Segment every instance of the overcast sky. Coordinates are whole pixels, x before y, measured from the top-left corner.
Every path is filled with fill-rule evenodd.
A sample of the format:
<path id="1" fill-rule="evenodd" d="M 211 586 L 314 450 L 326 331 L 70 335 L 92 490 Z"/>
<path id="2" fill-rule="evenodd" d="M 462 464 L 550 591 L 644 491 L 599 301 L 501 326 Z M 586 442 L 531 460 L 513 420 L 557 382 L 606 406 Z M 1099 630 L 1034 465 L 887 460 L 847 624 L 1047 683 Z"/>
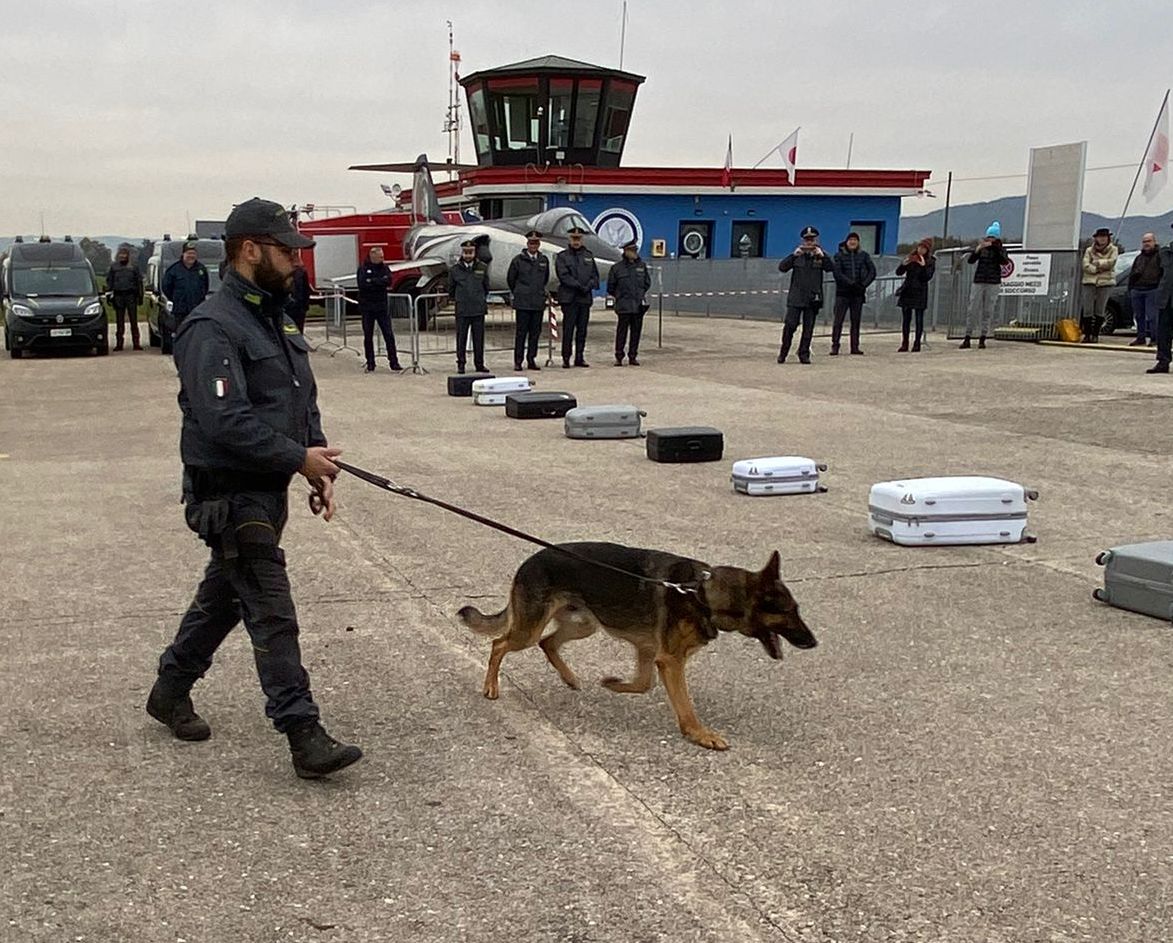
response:
<path id="1" fill-rule="evenodd" d="M 387 205 L 378 185 L 407 179 L 346 171 L 351 163 L 446 157 L 447 18 L 453 19 L 464 73 L 549 53 L 614 66 L 619 62 L 621 0 L 562 2 L 321 2 L 317 0 L 196 0 L 186 3 L 0 0 L 0 62 L 4 62 L 4 145 L 0 165 L 0 234 L 39 232 L 42 212 L 49 233 L 149 235 L 184 230 L 188 218 L 223 218 L 233 203 L 257 194 L 289 203 L 350 204 L 364 211 Z M 829 0 L 719 3 L 706 0 L 629 0 L 624 68 L 648 76 L 638 96 L 624 164 L 721 166 L 730 132 L 737 166 L 750 166 L 800 124 L 799 167 L 843 167 L 854 131 L 853 168 L 931 169 L 937 198 L 906 201 L 906 214 L 943 207 L 945 171 L 962 178 L 1025 174 L 1029 147 L 1088 140 L 1088 166 L 1138 164 L 1166 87 L 1173 83 L 1173 5 L 1166 0 L 1047 0 L 952 3 Z M 1084 209 L 1118 215 L 1135 169 L 1088 173 Z M 955 183 L 955 204 L 1026 191 L 1025 178 Z M 1137 194 L 1131 211 L 1152 214 L 1173 209 L 1173 182 L 1149 205 Z M 466 125 L 461 156 L 474 157 Z"/>

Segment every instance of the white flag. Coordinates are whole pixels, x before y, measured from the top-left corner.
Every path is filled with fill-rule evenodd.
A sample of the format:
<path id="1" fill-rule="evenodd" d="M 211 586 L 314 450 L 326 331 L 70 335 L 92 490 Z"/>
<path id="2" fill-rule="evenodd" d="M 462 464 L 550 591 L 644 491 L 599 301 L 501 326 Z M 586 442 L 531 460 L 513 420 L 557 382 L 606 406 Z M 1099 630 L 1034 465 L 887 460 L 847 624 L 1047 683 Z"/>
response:
<path id="1" fill-rule="evenodd" d="M 1169 128 L 1168 93 L 1164 101 L 1149 148 L 1145 156 L 1145 179 L 1143 193 L 1147 201 L 1151 201 L 1164 186 L 1167 178 L 1167 166 L 1169 154 Z"/>
<path id="2" fill-rule="evenodd" d="M 799 129 L 797 127 L 794 132 L 779 145 L 778 149 L 787 170 L 789 183 L 796 186 L 796 168 L 798 133 Z"/>

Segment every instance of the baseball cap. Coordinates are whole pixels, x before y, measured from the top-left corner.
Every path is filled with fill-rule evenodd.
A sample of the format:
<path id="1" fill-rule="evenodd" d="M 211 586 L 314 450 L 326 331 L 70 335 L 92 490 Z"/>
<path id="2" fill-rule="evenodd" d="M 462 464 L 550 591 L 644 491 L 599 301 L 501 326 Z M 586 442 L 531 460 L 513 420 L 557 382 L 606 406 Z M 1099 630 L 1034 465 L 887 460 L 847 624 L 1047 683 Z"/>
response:
<path id="1" fill-rule="evenodd" d="M 308 248 L 315 245 L 314 241 L 297 232 L 287 211 L 278 203 L 255 197 L 234 207 L 225 224 L 225 238 L 267 236 L 284 246 L 291 248 Z"/>

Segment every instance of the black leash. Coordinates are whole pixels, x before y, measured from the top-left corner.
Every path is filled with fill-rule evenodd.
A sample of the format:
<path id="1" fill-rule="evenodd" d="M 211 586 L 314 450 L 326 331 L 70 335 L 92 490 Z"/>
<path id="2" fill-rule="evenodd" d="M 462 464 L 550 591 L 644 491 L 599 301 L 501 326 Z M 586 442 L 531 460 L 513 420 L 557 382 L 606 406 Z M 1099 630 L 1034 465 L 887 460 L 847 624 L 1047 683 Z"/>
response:
<path id="1" fill-rule="evenodd" d="M 646 577 L 579 554 L 563 546 L 558 545 L 470 511 L 429 496 L 409 487 L 400 485 L 390 479 L 334 458 L 333 463 L 347 473 L 383 490 L 432 505 L 511 536 L 563 554 L 585 563 L 609 570 L 635 580 L 663 586 L 684 594 L 698 593 L 701 583 L 712 575 L 705 571 L 701 580 L 690 583 L 678 583 L 660 579 Z"/>

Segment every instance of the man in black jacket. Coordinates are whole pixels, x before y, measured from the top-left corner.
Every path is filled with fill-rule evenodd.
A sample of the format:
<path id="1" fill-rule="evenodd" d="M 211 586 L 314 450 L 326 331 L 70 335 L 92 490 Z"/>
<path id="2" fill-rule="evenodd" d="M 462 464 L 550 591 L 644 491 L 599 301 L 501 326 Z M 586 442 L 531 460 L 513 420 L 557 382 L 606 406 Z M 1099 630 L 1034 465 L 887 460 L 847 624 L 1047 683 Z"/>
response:
<path id="1" fill-rule="evenodd" d="M 397 351 L 388 304 L 388 291 L 391 279 L 390 268 L 384 263 L 384 253 L 381 247 L 375 246 L 369 250 L 368 257 L 357 271 L 358 302 L 362 323 L 364 341 L 365 373 L 373 373 L 375 368 L 374 328 L 377 323 L 381 332 L 387 352 L 390 370 L 397 372 L 402 370 L 397 357 Z"/>
<path id="2" fill-rule="evenodd" d="M 487 265 L 477 257 L 477 245 L 472 239 L 461 243 L 461 260 L 449 270 L 449 290 L 455 306 L 457 330 L 457 373 L 465 373 L 468 336 L 471 329 L 475 370 L 488 373 L 484 360 L 484 333 L 489 289 Z"/>
<path id="3" fill-rule="evenodd" d="M 1127 280 L 1130 302 L 1134 316 L 1137 337 L 1129 346 L 1145 346 L 1147 337 L 1151 345 L 1156 343 L 1158 328 L 1157 290 L 1162 274 L 1160 252 L 1155 234 L 1150 232 L 1142 235 L 1141 248 L 1132 265 Z"/>
<path id="4" fill-rule="evenodd" d="M 131 336 L 134 350 L 142 350 L 137 317 L 137 306 L 142 303 L 144 295 L 144 281 L 141 273 L 135 265 L 130 264 L 130 252 L 126 246 L 121 246 L 117 251 L 116 257 L 106 276 L 106 288 L 111 297 L 111 302 L 116 314 L 117 329 L 115 351 L 122 351 L 124 347 L 124 336 L 125 320 L 129 318 Z"/>
<path id="5" fill-rule="evenodd" d="M 171 347 L 172 332 L 177 332 L 184 318 L 208 296 L 210 282 L 207 269 L 198 259 L 196 241 L 189 241 L 184 244 L 180 260 L 170 265 L 164 274 L 161 286 L 162 295 L 171 303 L 169 317 L 159 318 L 159 329 L 163 339 L 162 350 L 166 353 Z"/>
<path id="6" fill-rule="evenodd" d="M 996 221 L 988 227 L 986 236 L 967 257 L 967 263 L 976 265 L 973 280 L 973 286 L 966 321 L 966 333 L 959 349 L 969 349 L 975 327 L 980 330 L 978 348 L 986 348 L 986 337 L 990 333 L 1002 279 L 1002 266 L 1008 264 L 1009 258 L 1001 240 L 1000 222 Z"/>
<path id="7" fill-rule="evenodd" d="M 1159 250 L 1162 271 L 1157 290 L 1158 329 L 1157 334 L 1157 363 L 1145 372 L 1155 374 L 1162 373 L 1167 375 L 1170 371 L 1170 363 L 1173 358 L 1173 242 Z"/>
<path id="8" fill-rule="evenodd" d="M 305 321 L 310 304 L 311 290 L 307 273 L 303 265 L 298 265 L 294 270 L 292 283 L 288 300 L 286 306 L 286 312 L 297 326 L 299 331 L 304 334 Z"/>
<path id="9" fill-rule="evenodd" d="M 801 242 L 794 252 L 781 260 L 778 267 L 781 272 L 792 272 L 787 298 L 787 305 L 778 363 L 784 363 L 789 353 L 794 334 L 801 320 L 802 328 L 798 351 L 799 361 L 803 364 L 810 364 L 810 347 L 814 324 L 823 301 L 823 274 L 834 271 L 832 261 L 818 243 L 819 231 L 812 226 L 806 226 L 801 233 Z"/>
<path id="10" fill-rule="evenodd" d="M 527 359 L 528 368 L 535 371 L 540 370 L 536 360 L 546 300 L 550 270 L 549 259 L 540 251 L 541 233 L 532 229 L 526 235 L 526 248 L 510 262 L 506 279 L 512 298 L 516 321 L 514 356 L 514 370 L 521 373 L 523 357 Z"/>
<path id="11" fill-rule="evenodd" d="M 574 367 L 589 367 L 584 358 L 586 337 L 592 300 L 592 292 L 599 287 L 599 272 L 592 253 L 583 246 L 584 230 L 576 226 L 568 231 L 569 246 L 557 255 L 555 261 L 556 274 L 559 282 L 558 298 L 563 314 L 562 359 L 564 368 L 569 368 L 572 349 L 574 354 Z"/>
<path id="12" fill-rule="evenodd" d="M 608 275 L 607 293 L 615 298 L 614 309 L 617 316 L 615 347 L 615 366 L 622 366 L 630 330 L 630 346 L 626 351 L 630 365 L 639 366 L 638 351 L 644 315 L 648 308 L 644 298 L 650 287 L 650 276 L 646 263 L 639 257 L 637 241 L 633 240 L 623 246 L 623 259 L 612 266 Z"/>
<path id="13" fill-rule="evenodd" d="M 242 619 L 249 634 L 268 715 L 277 730 L 288 737 L 295 772 L 302 778 L 320 778 L 360 759 L 361 749 L 333 740 L 322 727 L 301 659 L 298 624 L 280 540 L 288 515 L 287 491 L 294 473 L 308 479 L 319 501 L 311 507 L 329 521 L 334 514 L 333 479 L 339 470 L 333 461 L 342 451 L 328 446 L 321 424 L 307 343 L 283 309 L 299 249 L 314 243 L 297 232 L 281 205 L 255 198 L 236 206 L 225 223 L 226 249 L 230 264 L 218 294 L 186 317 L 177 332 L 174 351 L 180 382 L 181 436 L 186 520 L 212 550 L 204 577 L 171 645 L 163 652 L 145 710 L 181 740 L 205 740 L 211 728 L 194 710 L 189 691 L 208 669 L 220 644 Z"/>
<path id="14" fill-rule="evenodd" d="M 860 344 L 861 315 L 867 288 L 876 278 L 876 269 L 868 253 L 860 248 L 860 237 L 856 232 L 850 232 L 832 260 L 836 286 L 831 355 L 839 355 L 841 335 L 845 316 L 850 311 L 850 354 L 862 355 Z"/>

